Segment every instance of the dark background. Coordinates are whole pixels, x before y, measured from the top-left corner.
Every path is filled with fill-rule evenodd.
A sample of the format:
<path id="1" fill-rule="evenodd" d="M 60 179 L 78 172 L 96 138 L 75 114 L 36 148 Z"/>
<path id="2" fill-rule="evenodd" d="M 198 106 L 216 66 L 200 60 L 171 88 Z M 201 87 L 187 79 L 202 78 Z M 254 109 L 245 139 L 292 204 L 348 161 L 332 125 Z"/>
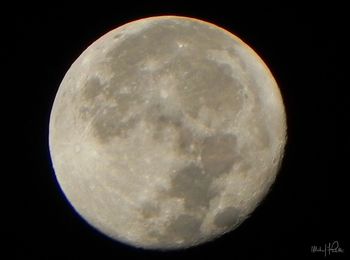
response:
<path id="1" fill-rule="evenodd" d="M 343 35 L 348 33 L 344 7 L 326 6 L 273 7 L 248 5 L 243 7 L 218 1 L 197 3 L 188 1 L 134 1 L 128 5 L 104 5 L 98 2 L 87 2 L 80 7 L 54 5 L 46 6 L 16 7 L 10 11 L 10 35 L 4 38 L 14 52 L 3 50 L 6 65 L 14 69 L 16 75 L 9 89 L 13 90 L 10 113 L 19 144 L 12 144 L 15 160 L 9 173 L 16 178 L 16 184 L 4 188 L 10 192 L 6 199 L 10 206 L 9 214 L 10 222 L 4 223 L 11 259 L 84 259 L 88 258 L 101 259 L 170 259 L 203 257 L 237 259 L 264 258 L 324 258 L 321 254 L 311 253 L 311 246 L 337 241 L 346 252 L 333 257 L 345 257 L 349 249 L 346 210 L 350 205 L 345 196 L 345 178 L 350 172 L 345 163 L 349 145 L 345 130 L 349 101 L 346 93 L 345 70 L 341 62 L 345 52 L 341 46 Z M 187 250 L 168 252 L 146 251 L 115 242 L 96 231 L 83 221 L 67 202 L 57 184 L 51 164 L 48 146 L 48 128 L 50 111 L 59 85 L 70 66 L 85 48 L 105 33 L 127 22 L 144 17 L 167 14 L 189 16 L 214 23 L 236 34 L 259 54 L 272 71 L 280 87 L 285 103 L 288 122 L 288 142 L 281 170 L 271 192 L 250 218 L 234 231 L 215 241 Z"/>

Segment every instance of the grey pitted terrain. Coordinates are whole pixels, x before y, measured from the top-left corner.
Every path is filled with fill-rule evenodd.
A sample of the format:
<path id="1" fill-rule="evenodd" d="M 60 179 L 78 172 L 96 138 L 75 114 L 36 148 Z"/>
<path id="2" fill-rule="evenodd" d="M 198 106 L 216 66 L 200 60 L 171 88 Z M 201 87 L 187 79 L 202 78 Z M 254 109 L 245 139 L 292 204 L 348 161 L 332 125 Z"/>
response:
<path id="1" fill-rule="evenodd" d="M 285 123 L 283 106 L 276 84 L 261 60 L 239 40 L 218 27 L 197 20 L 174 17 L 160 17 L 153 19 L 139 20 L 110 32 L 98 40 L 81 55 L 68 72 L 59 90 L 51 117 L 50 142 L 56 174 L 65 193 L 77 211 L 93 225 L 113 238 L 145 248 L 178 248 L 191 246 L 204 242 L 233 229 L 252 211 L 267 192 L 276 175 L 285 139 Z"/>

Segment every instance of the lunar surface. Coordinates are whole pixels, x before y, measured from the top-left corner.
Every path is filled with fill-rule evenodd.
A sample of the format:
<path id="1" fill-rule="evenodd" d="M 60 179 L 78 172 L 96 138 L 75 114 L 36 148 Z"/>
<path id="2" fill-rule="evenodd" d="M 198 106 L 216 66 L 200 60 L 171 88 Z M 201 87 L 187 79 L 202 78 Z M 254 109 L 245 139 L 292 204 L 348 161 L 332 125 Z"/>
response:
<path id="1" fill-rule="evenodd" d="M 78 213 L 95 228 L 115 240 L 138 247 L 161 250 L 186 248 L 209 241 L 236 228 L 249 216 L 265 196 L 274 181 L 282 160 L 286 138 L 286 117 L 280 91 L 270 71 L 254 51 L 234 35 L 212 24 L 191 18 L 172 16 L 162 16 L 142 19 L 129 23 L 109 32 L 90 45 L 71 66 L 60 85 L 51 113 L 49 139 L 51 156 L 57 179 L 66 197 Z"/>

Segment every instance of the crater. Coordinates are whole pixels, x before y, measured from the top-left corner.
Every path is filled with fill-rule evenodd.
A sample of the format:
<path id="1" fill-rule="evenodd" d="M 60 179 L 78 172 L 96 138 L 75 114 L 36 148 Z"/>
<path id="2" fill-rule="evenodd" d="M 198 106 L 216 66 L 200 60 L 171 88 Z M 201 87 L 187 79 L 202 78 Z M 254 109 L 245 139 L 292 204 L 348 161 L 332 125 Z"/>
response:
<path id="1" fill-rule="evenodd" d="M 230 170 L 238 156 L 237 157 L 236 144 L 236 136 L 229 134 L 223 134 L 225 135 L 220 135 L 209 137 L 204 140 L 202 149 L 201 154 L 201 159 L 203 167 L 205 173 L 213 177 L 219 176 L 226 172 Z"/>
<path id="2" fill-rule="evenodd" d="M 181 214 L 183 215 L 178 216 L 175 220 L 171 222 L 167 228 L 165 234 L 172 237 L 176 240 L 181 240 L 184 242 L 188 241 L 192 241 L 199 237 L 200 236 L 200 232 L 201 220 L 197 218 L 190 215 L 185 214 Z"/>
<path id="3" fill-rule="evenodd" d="M 224 228 L 230 228 L 237 224 L 239 220 L 239 215 L 240 211 L 237 208 L 233 207 L 227 207 L 221 212 L 216 215 L 214 219 L 214 223 L 217 227 Z"/>
<path id="4" fill-rule="evenodd" d="M 113 39 L 117 40 L 124 36 L 122 32 L 120 33 L 118 33 L 113 36 Z"/>
<path id="5" fill-rule="evenodd" d="M 156 240 L 157 248 L 168 249 L 172 248 L 173 249 L 178 248 L 182 245 L 190 246 L 196 244 L 201 237 L 201 233 L 200 228 L 203 220 L 188 214 L 182 214 L 170 221 L 163 231 L 159 230 L 150 230 L 148 233 L 149 236 Z"/>
<path id="6" fill-rule="evenodd" d="M 255 134 L 255 138 L 257 146 L 260 149 L 265 149 L 271 145 L 271 138 L 265 122 L 260 118 L 257 120 L 256 121 L 256 126 L 255 131 L 252 132 Z"/>

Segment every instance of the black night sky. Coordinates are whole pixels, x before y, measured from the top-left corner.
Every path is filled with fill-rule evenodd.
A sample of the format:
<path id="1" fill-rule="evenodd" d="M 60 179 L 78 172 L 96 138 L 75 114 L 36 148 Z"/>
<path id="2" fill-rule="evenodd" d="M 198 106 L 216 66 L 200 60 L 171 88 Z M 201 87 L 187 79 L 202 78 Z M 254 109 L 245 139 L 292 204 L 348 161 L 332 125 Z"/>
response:
<path id="1" fill-rule="evenodd" d="M 99 2 L 89 2 L 80 7 L 53 5 L 30 7 L 15 7 L 8 16 L 15 28 L 10 28 L 11 47 L 16 51 L 5 53 L 5 64 L 15 70 L 16 76 L 9 102 L 17 102 L 10 115 L 18 144 L 10 146 L 15 150 L 10 174 L 15 176 L 15 184 L 2 183 L 11 195 L 5 198 L 9 203 L 10 223 L 4 223 L 10 257 L 4 259 L 196 259 L 202 257 L 236 259 L 278 259 L 323 258 L 322 253 L 311 253 L 312 245 L 322 246 L 329 242 L 338 241 L 346 253 L 332 253 L 333 258 L 345 257 L 349 248 L 345 212 L 349 205 L 345 197 L 345 178 L 350 169 L 344 166 L 350 140 L 345 135 L 346 121 L 349 121 L 349 98 L 345 92 L 348 85 L 341 82 L 345 71 L 340 62 L 343 55 L 341 37 L 349 32 L 343 28 L 346 19 L 341 7 L 315 6 L 306 7 L 250 6 L 241 7 L 218 1 L 197 4 L 191 1 L 134 1 L 129 4 L 104 6 Z M 93 41 L 107 32 L 127 22 L 144 17 L 166 14 L 188 16 L 205 20 L 218 25 L 234 33 L 254 49 L 270 68 L 280 87 L 286 108 L 288 124 L 288 142 L 281 170 L 270 193 L 249 219 L 234 231 L 215 241 L 187 250 L 166 252 L 146 251 L 115 242 L 96 231 L 83 221 L 67 202 L 57 184 L 51 164 L 48 146 L 48 128 L 50 112 L 58 86 L 72 63 Z"/>

